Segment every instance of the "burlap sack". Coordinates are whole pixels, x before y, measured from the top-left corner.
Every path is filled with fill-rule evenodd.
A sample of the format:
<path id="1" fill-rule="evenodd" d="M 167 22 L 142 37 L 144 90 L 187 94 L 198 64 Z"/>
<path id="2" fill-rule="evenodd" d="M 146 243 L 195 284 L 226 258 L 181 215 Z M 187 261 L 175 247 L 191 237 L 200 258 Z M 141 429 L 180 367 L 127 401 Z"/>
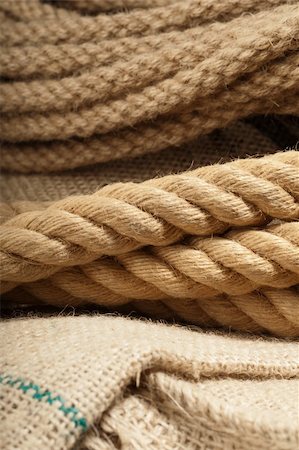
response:
<path id="1" fill-rule="evenodd" d="M 19 449 L 66 449 L 75 448 L 79 450 L 120 449 L 161 449 L 165 450 L 184 449 L 296 449 L 298 444 L 298 345 L 293 342 L 208 333 L 110 316 L 12 319 L 1 324 L 2 346 L 0 387 L 2 448 L 6 450 Z"/>

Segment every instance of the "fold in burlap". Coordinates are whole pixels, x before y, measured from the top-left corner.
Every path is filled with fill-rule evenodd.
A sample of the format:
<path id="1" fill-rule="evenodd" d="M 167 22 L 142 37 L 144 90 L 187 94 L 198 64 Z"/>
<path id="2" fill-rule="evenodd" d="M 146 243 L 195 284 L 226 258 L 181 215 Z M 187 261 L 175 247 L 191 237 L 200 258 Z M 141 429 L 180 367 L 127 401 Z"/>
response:
<path id="1" fill-rule="evenodd" d="M 2 324 L 2 339 L 4 351 L 1 358 L 1 415 L 2 443 L 5 449 L 64 449 L 76 448 L 81 450 L 112 449 L 229 449 L 296 449 L 298 442 L 297 428 L 298 414 L 298 346 L 293 342 L 210 333 L 109 316 L 12 319 Z"/>

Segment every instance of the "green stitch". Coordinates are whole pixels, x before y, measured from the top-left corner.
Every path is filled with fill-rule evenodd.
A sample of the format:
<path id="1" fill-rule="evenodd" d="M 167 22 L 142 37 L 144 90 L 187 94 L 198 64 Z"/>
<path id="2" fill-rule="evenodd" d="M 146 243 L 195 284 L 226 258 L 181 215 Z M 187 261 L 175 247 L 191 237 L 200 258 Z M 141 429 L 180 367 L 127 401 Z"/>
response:
<path id="1" fill-rule="evenodd" d="M 48 397 L 47 402 L 48 404 L 51 397 L 51 395 L 50 391 L 47 390 L 43 392 L 42 393 L 38 392 L 35 393 L 33 397 L 34 398 L 38 400 L 42 400 L 44 397 Z"/>
<path id="2" fill-rule="evenodd" d="M 18 378 L 14 380 L 12 379 L 11 379 L 6 383 L 12 386 L 16 386 L 14 385 L 22 383 L 22 379 Z"/>
<path id="3" fill-rule="evenodd" d="M 29 390 L 33 390 L 32 398 L 33 398 L 39 401 L 45 399 L 46 403 L 51 405 L 55 403 L 55 402 L 59 402 L 60 405 L 58 409 L 75 424 L 76 427 L 81 427 L 85 431 L 87 430 L 88 426 L 87 420 L 83 417 L 79 418 L 76 416 L 80 414 L 78 409 L 73 406 L 66 407 L 64 398 L 59 395 L 52 397 L 51 391 L 47 390 L 42 391 L 40 387 L 32 382 L 26 383 L 23 379 L 19 378 L 14 378 L 9 375 L 4 375 L 6 376 L 0 374 L 0 384 L 14 386 L 18 389 L 27 394 Z M 17 386 L 15 385 L 20 384 Z"/>

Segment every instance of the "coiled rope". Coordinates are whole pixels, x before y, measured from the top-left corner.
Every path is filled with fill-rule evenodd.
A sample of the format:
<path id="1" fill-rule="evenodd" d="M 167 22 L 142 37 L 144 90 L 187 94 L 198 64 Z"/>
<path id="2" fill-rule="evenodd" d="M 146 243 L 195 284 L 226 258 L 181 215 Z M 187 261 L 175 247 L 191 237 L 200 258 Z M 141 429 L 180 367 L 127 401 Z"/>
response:
<path id="1" fill-rule="evenodd" d="M 299 17 L 297 1 L 269 0 L 255 0 L 215 2 L 211 0 L 157 1 L 151 4 L 138 1 L 112 2 L 68 2 L 42 3 L 37 0 L 23 1 L 2 0 L 0 10 L 5 19 L 0 31 L 0 73 L 4 80 L 0 84 L 0 96 L 2 156 L 0 164 L 3 169 L 25 172 L 62 170 L 128 156 L 134 156 L 178 145 L 249 115 L 258 113 L 297 114 L 299 109 L 299 58 L 298 53 Z M 122 6 L 127 8 L 124 13 L 117 10 Z M 105 14 L 110 8 L 114 13 Z"/>
<path id="2" fill-rule="evenodd" d="M 1 168 L 26 173 L 69 169 L 123 157 L 139 155 L 179 145 L 252 114 L 299 114 L 299 10 L 297 0 L 227 0 L 221 3 L 210 0 L 108 0 L 86 0 L 49 2 L 2 0 L 0 7 L 2 26 L 0 30 L 0 110 Z M 122 183 L 106 186 L 93 194 L 66 198 L 50 204 L 27 202 L 1 205 L 0 246 L 0 274 L 4 301 L 61 305 L 81 305 L 92 303 L 127 312 L 136 310 L 144 314 L 166 319 L 176 318 L 200 325 L 223 326 L 249 332 L 269 332 L 278 336 L 299 337 L 299 154 L 295 150 L 261 158 L 240 160 L 139 183 Z"/>

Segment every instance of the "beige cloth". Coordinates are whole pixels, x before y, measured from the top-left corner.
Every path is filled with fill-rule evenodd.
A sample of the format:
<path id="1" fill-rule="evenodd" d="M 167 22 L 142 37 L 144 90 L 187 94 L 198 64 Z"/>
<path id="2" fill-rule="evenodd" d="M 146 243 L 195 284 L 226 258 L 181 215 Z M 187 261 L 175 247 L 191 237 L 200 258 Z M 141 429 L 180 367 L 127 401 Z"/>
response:
<path id="1" fill-rule="evenodd" d="M 72 317 L 11 319 L 2 323 L 1 334 L 2 344 L 0 389 L 2 446 L 3 450 L 66 449 L 90 450 L 111 449 L 163 449 L 167 450 L 184 449 L 270 449 L 289 450 L 298 448 L 298 383 L 299 367 L 297 343 L 277 340 L 208 333 L 112 316 L 80 316 Z"/>

